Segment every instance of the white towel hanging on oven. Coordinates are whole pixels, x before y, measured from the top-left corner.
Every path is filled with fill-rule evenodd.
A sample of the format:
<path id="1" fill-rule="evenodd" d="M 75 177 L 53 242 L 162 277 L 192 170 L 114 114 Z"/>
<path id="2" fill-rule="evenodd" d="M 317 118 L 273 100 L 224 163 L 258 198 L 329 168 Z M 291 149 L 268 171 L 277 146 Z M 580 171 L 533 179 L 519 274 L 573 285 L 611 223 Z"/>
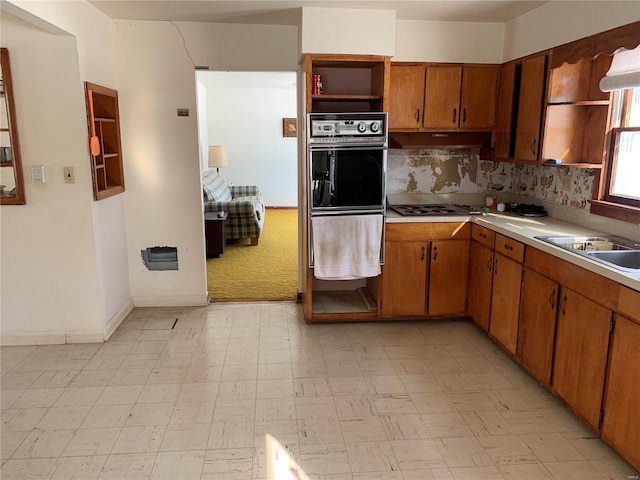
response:
<path id="1" fill-rule="evenodd" d="M 314 277 L 323 280 L 347 280 L 377 276 L 381 273 L 380 264 L 380 254 L 383 223 L 383 215 L 341 215 L 312 217 L 313 252 L 314 258 Z"/>

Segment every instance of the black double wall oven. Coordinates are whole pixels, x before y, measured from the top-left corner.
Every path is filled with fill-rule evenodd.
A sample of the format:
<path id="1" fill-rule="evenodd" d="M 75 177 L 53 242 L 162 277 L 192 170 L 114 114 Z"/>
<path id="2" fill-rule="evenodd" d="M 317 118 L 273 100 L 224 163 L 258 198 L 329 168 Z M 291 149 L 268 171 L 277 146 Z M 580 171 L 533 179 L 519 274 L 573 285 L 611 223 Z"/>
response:
<path id="1" fill-rule="evenodd" d="M 387 114 L 382 112 L 366 113 L 312 113 L 307 116 L 308 177 L 308 197 L 310 230 L 313 217 L 332 215 L 385 215 L 387 156 Z M 309 251 L 310 266 L 313 266 L 313 246 L 310 240 Z"/>

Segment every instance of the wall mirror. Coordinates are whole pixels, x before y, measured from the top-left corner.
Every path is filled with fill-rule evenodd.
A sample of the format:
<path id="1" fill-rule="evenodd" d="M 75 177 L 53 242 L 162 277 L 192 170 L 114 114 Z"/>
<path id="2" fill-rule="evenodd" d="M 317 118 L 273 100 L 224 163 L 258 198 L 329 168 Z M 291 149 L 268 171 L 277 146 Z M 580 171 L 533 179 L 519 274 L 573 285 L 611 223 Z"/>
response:
<path id="1" fill-rule="evenodd" d="M 13 94 L 13 87 L 8 49 L 1 47 L 0 58 L 0 176 L 0 205 L 22 205 L 26 203 L 25 198 L 24 183 L 21 160 Z"/>

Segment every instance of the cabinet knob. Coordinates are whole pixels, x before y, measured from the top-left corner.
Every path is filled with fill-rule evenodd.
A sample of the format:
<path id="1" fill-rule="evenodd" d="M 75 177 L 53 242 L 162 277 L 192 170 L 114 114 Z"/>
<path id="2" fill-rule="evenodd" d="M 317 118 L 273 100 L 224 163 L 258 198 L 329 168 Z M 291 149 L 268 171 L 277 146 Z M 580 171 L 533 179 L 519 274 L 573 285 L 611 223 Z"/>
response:
<path id="1" fill-rule="evenodd" d="M 552 310 L 556 309 L 555 308 L 556 292 L 556 290 L 554 289 L 551 294 L 549 298 L 549 302 Z"/>
<path id="2" fill-rule="evenodd" d="M 452 121 L 455 125 L 456 122 L 457 114 L 457 110 L 455 107 L 453 110 L 453 116 Z"/>
<path id="3" fill-rule="evenodd" d="M 462 119 L 463 124 L 465 122 L 466 122 L 467 113 L 466 108 L 463 108 Z"/>
<path id="4" fill-rule="evenodd" d="M 424 261 L 425 255 L 425 248 L 426 247 L 422 246 L 421 253 L 421 259 L 419 260 Z"/>
<path id="5" fill-rule="evenodd" d="M 416 111 L 415 117 L 416 121 L 416 123 L 419 123 L 420 119 L 420 111 L 419 107 Z"/>
<path id="6" fill-rule="evenodd" d="M 434 246 L 433 253 L 433 260 L 435 261 L 437 259 L 438 253 L 437 246 Z"/>
<path id="7" fill-rule="evenodd" d="M 535 148 L 537 141 L 535 138 L 532 143 L 530 148 L 533 155 L 535 156 L 536 154 L 536 148 Z"/>

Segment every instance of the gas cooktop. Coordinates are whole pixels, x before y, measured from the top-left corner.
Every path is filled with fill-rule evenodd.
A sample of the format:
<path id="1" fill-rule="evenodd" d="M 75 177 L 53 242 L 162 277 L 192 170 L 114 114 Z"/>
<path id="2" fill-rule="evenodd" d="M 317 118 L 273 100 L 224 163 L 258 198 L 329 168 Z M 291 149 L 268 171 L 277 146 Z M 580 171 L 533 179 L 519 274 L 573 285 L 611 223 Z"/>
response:
<path id="1" fill-rule="evenodd" d="M 467 205 L 441 204 L 403 204 L 399 205 L 391 205 L 389 208 L 404 216 L 454 216 L 479 215 L 482 213 L 479 210 Z"/>

